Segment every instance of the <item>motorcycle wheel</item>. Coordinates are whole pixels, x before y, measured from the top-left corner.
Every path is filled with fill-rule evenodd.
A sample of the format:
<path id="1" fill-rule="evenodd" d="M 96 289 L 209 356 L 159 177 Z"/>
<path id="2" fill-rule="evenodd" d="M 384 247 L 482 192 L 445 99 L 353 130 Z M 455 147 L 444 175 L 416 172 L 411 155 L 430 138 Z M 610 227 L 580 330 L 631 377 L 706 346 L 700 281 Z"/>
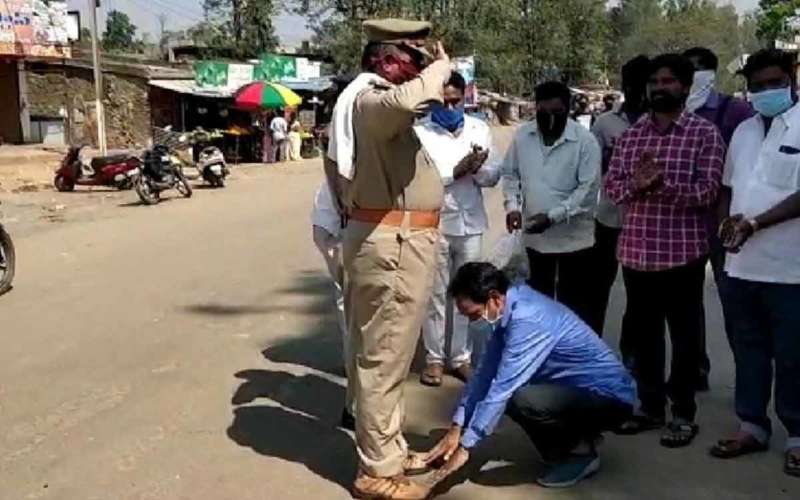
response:
<path id="1" fill-rule="evenodd" d="M 54 181 L 54 185 L 58 192 L 69 192 L 74 191 L 75 187 L 75 183 L 73 181 L 69 180 L 64 176 L 59 174 L 55 177 Z"/>
<path id="2" fill-rule="evenodd" d="M 178 182 L 175 186 L 178 192 L 186 198 L 190 198 L 193 193 L 191 186 L 189 182 L 181 170 L 177 173 L 178 177 Z"/>
<path id="3" fill-rule="evenodd" d="M 0 226 L 0 296 L 11 290 L 11 286 L 15 272 L 15 251 L 13 243 L 7 232 Z"/>
<path id="4" fill-rule="evenodd" d="M 224 188 L 225 186 L 225 182 L 224 177 L 216 177 L 215 182 L 214 180 L 213 186 L 217 188 Z"/>
<path id="5" fill-rule="evenodd" d="M 148 179 L 140 177 L 135 186 L 135 190 L 144 204 L 149 205 L 154 205 L 160 203 L 160 195 L 158 191 L 153 188 Z"/>

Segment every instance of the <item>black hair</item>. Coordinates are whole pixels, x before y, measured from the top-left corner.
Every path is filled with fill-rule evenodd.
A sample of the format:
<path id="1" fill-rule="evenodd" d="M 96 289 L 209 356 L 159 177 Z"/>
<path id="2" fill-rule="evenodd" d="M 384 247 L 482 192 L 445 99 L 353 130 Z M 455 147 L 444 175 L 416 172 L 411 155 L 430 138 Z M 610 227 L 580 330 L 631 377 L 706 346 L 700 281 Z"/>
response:
<path id="1" fill-rule="evenodd" d="M 678 80 L 686 87 L 691 87 L 694 79 L 694 74 L 695 70 L 693 65 L 689 59 L 679 54 L 673 53 L 667 53 L 655 57 L 651 62 L 648 74 L 648 78 L 654 74 L 659 70 L 663 68 L 669 69 Z"/>
<path id="2" fill-rule="evenodd" d="M 703 47 L 695 47 L 685 50 L 682 55 L 688 59 L 697 58 L 700 65 L 703 69 L 717 71 L 719 64 L 718 58 L 714 52 L 707 48 Z"/>
<path id="3" fill-rule="evenodd" d="M 453 71 L 445 84 L 446 87 L 449 86 L 453 87 L 458 90 L 463 94 L 466 90 L 466 81 L 462 75 L 456 71 Z"/>
<path id="4" fill-rule="evenodd" d="M 571 96 L 571 92 L 568 86 L 562 82 L 554 81 L 547 81 L 535 87 L 535 99 L 537 102 L 557 98 L 563 101 L 567 108 L 570 108 Z"/>
<path id="5" fill-rule="evenodd" d="M 621 71 L 623 88 L 641 89 L 643 90 L 646 85 L 647 80 L 650 73 L 650 67 L 651 61 L 646 55 L 639 55 L 626 62 L 622 67 Z"/>
<path id="6" fill-rule="evenodd" d="M 793 83 L 796 81 L 795 68 L 796 64 L 794 58 L 790 53 L 777 49 L 762 49 L 749 56 L 744 67 L 738 72 L 747 77 L 748 83 L 755 72 L 774 66 L 778 67 L 790 77 Z"/>
<path id="7" fill-rule="evenodd" d="M 503 295 L 507 293 L 510 283 L 507 276 L 493 265 L 486 262 L 472 262 L 463 265 L 456 273 L 449 285 L 448 292 L 451 297 L 460 297 L 467 298 L 477 304 L 484 304 L 488 302 L 491 291 L 496 291 Z"/>
<path id="8" fill-rule="evenodd" d="M 392 56 L 397 57 L 398 53 L 402 52 L 412 57 L 413 61 L 420 69 L 424 67 L 424 56 L 419 52 L 400 44 L 377 42 L 369 42 L 365 47 L 362 53 L 361 65 L 363 70 L 369 71 L 373 71 L 375 67 L 380 61 L 388 56 Z"/>

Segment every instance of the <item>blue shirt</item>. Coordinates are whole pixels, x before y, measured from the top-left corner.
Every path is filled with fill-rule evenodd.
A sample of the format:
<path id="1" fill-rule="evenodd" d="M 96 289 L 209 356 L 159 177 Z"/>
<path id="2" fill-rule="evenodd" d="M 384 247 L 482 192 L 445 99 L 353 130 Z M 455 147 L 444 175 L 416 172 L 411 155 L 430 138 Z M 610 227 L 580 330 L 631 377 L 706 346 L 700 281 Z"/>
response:
<path id="1" fill-rule="evenodd" d="M 506 296 L 506 307 L 499 326 L 492 333 L 474 376 L 469 381 L 453 419 L 455 424 L 465 428 L 461 443 L 467 449 L 474 447 L 481 439 L 491 434 L 505 411 L 507 403 L 517 389 L 527 384 L 559 384 L 585 389 L 598 395 L 633 405 L 637 398 L 635 383 L 617 357 L 598 336 L 567 307 L 537 292 L 525 284 L 510 287 Z"/>

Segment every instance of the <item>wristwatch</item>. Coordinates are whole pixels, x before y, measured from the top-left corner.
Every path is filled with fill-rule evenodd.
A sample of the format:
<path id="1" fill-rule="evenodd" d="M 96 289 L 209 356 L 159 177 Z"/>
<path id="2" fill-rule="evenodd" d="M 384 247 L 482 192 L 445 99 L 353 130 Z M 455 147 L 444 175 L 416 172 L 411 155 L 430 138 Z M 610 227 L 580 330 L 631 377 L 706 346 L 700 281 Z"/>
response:
<path id="1" fill-rule="evenodd" d="M 759 230 L 759 224 L 756 218 L 752 218 L 747 220 L 748 224 L 751 226 L 753 234 Z"/>

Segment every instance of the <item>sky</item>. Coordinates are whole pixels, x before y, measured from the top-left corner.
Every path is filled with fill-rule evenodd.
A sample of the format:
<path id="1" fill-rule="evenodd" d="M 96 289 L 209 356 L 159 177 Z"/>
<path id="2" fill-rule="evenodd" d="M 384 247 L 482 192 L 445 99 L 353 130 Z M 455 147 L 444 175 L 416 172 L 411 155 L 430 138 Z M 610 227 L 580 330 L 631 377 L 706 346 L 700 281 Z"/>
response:
<path id="1" fill-rule="evenodd" d="M 151 33 L 155 38 L 159 32 L 158 14 L 163 14 L 167 16 L 166 29 L 171 30 L 183 29 L 194 24 L 200 20 L 202 16 L 201 0 L 101 0 L 101 7 L 98 13 L 101 32 L 104 28 L 104 22 L 107 12 L 113 10 L 119 10 L 128 14 L 134 24 L 138 26 L 141 32 Z M 286 14 L 282 14 L 275 21 L 276 32 L 283 46 L 293 46 L 310 37 L 304 17 Z M 80 9 L 82 13 L 82 26 L 89 26 L 88 7 L 95 0 L 68 0 L 69 9 Z M 757 7 L 758 0 L 720 0 L 719 3 L 733 3 L 740 12 L 747 12 Z M 616 0 L 609 0 L 609 4 L 615 4 Z"/>

